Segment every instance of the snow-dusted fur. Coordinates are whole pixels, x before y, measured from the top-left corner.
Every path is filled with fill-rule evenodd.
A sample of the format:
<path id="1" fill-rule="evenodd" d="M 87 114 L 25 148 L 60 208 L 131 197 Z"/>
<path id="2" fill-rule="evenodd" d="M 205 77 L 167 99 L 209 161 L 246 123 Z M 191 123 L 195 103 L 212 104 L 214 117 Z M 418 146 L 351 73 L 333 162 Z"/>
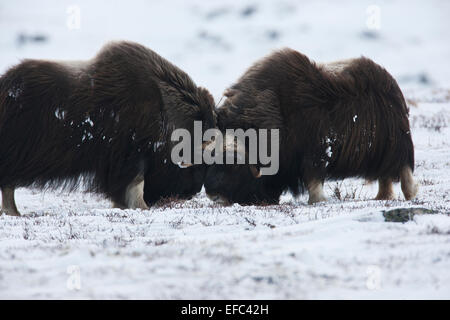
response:
<path id="1" fill-rule="evenodd" d="M 142 190 L 132 188 L 145 178 L 145 200 L 150 204 L 163 196 L 189 197 L 201 190 L 205 169 L 202 165 L 183 170 L 170 162 L 170 133 L 176 128 L 192 129 L 194 120 L 202 120 L 205 127 L 215 127 L 213 99 L 207 90 L 197 87 L 187 74 L 151 50 L 136 43 L 116 42 L 107 45 L 91 60 L 84 62 L 57 62 L 37 60 L 26 60 L 10 69 L 2 76 L 0 84 L 0 188 L 13 188 L 29 186 L 42 188 L 64 186 L 70 189 L 77 187 L 81 181 L 91 191 L 106 194 L 118 207 L 130 207 L 127 191 L 136 189 L 134 196 L 142 195 Z M 140 199 L 130 202 L 146 204 Z"/>
<path id="2" fill-rule="evenodd" d="M 319 190 L 325 179 L 342 179 L 348 177 L 362 177 L 369 180 L 385 179 L 388 186 L 402 177 L 402 183 L 412 183 L 405 195 L 408 200 L 414 197 L 417 190 L 411 175 L 414 165 L 414 151 L 408 119 L 408 109 L 401 91 L 395 80 L 384 68 L 364 57 L 326 65 L 315 64 L 304 55 L 294 50 L 286 49 L 274 53 L 253 65 L 225 94 L 227 98 L 222 107 L 217 110 L 219 128 L 223 130 L 231 128 L 280 129 L 280 166 L 278 174 L 257 179 L 250 172 L 248 166 L 238 165 L 232 170 L 225 166 L 213 165 L 208 171 L 204 189 L 208 194 L 217 195 L 231 202 L 250 204 L 263 202 L 277 203 L 282 192 L 288 189 L 297 195 L 305 186 L 310 193 L 310 203 L 324 200 Z"/>

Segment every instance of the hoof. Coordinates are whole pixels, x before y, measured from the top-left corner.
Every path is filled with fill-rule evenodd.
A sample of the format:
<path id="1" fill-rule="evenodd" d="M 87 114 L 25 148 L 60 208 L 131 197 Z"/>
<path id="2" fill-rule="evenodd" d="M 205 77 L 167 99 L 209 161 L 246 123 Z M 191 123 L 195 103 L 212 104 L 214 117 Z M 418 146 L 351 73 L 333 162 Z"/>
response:
<path id="1" fill-rule="evenodd" d="M 314 197 L 312 198 L 311 196 L 308 200 L 308 203 L 309 205 L 321 202 L 326 202 L 328 200 L 325 196 L 321 196 L 319 197 Z"/>
<path id="2" fill-rule="evenodd" d="M 394 200 L 395 198 L 394 194 L 393 193 L 389 193 L 387 194 L 377 194 L 377 196 L 373 199 L 376 200 Z"/>
<path id="3" fill-rule="evenodd" d="M 21 215 L 17 210 L 9 209 L 2 209 L 4 208 L 0 209 L 0 215 L 3 214 L 11 216 L 21 216 Z"/>
<path id="4" fill-rule="evenodd" d="M 401 177 L 401 188 L 403 193 L 406 200 L 410 200 L 414 199 L 418 192 L 419 187 L 417 183 L 415 182 L 413 177 L 412 174 L 412 170 L 407 165 L 402 171 L 400 175 Z"/>
<path id="5" fill-rule="evenodd" d="M 136 203 L 136 207 L 132 209 L 150 210 L 149 209 L 149 208 L 144 200 L 140 200 L 142 201 L 138 201 L 138 203 Z"/>
<path id="6" fill-rule="evenodd" d="M 418 184 L 416 183 L 415 182 L 412 186 L 408 186 L 410 187 L 406 190 L 404 190 L 402 189 L 403 192 L 406 200 L 411 200 L 415 198 L 418 192 L 419 188 Z"/>
<path id="7" fill-rule="evenodd" d="M 142 201 L 138 201 L 131 206 L 128 207 L 119 203 L 115 202 L 112 203 L 112 207 L 116 209 L 123 209 L 121 210 L 129 209 L 133 209 L 149 210 L 149 208 L 143 199 Z"/>

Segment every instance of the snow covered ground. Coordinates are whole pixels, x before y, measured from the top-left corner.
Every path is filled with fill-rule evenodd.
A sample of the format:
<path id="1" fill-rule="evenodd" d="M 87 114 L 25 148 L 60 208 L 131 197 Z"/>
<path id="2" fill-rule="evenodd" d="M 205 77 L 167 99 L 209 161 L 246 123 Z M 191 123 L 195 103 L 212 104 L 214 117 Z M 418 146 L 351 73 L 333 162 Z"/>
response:
<path id="1" fill-rule="evenodd" d="M 306 195 L 294 200 L 289 194 L 283 196 L 281 205 L 264 207 L 218 206 L 208 200 L 203 192 L 190 201 L 162 203 L 148 211 L 111 209 L 109 202 L 98 196 L 77 192 L 69 194 L 56 191 L 43 193 L 29 189 L 18 189 L 17 204 L 24 217 L 0 216 L 0 298 L 62 298 L 239 299 L 367 298 L 371 299 L 450 298 L 450 95 L 450 22 L 447 18 L 450 8 L 449 1 L 327 1 L 317 2 L 295 1 L 120 1 L 18 1 L 0 2 L 0 74 L 23 58 L 84 59 L 91 57 L 107 40 L 124 39 L 137 41 L 152 48 L 188 72 L 198 84 L 209 88 L 218 102 L 223 92 L 251 63 L 275 49 L 288 46 L 303 52 L 316 61 L 327 61 L 364 55 L 385 66 L 399 81 L 411 108 L 410 120 L 416 151 L 416 178 L 421 185 L 417 201 L 403 202 L 399 186 L 395 188 L 399 201 L 374 201 L 377 185 L 354 179 L 325 183 L 330 202 L 308 207 Z M 382 211 L 407 207 L 431 208 L 437 214 L 417 215 L 407 223 L 385 222 Z M 379 22 L 373 16 L 373 5 L 380 10 Z M 79 26 L 73 13 L 80 12 Z"/>

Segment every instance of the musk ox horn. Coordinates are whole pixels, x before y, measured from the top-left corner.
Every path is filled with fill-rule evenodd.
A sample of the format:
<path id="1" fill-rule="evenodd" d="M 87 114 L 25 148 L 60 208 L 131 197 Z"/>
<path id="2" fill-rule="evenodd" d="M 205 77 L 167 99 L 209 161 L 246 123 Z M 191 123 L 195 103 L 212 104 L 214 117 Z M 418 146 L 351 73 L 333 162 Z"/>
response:
<path id="1" fill-rule="evenodd" d="M 193 164 L 191 163 L 179 162 L 178 165 L 180 168 L 187 168 L 193 166 Z"/>
<path id="2" fill-rule="evenodd" d="M 228 98 L 233 96 L 239 91 L 234 89 L 228 88 L 230 89 L 226 89 L 223 93 L 224 96 Z"/>
<path id="3" fill-rule="evenodd" d="M 210 149 L 214 149 L 215 147 L 216 142 L 214 140 L 210 140 L 210 141 L 203 142 L 202 145 L 202 150 Z"/>
<path id="4" fill-rule="evenodd" d="M 260 178 L 262 176 L 261 172 L 256 166 L 252 165 L 250 165 L 250 170 L 254 177 L 256 178 Z"/>

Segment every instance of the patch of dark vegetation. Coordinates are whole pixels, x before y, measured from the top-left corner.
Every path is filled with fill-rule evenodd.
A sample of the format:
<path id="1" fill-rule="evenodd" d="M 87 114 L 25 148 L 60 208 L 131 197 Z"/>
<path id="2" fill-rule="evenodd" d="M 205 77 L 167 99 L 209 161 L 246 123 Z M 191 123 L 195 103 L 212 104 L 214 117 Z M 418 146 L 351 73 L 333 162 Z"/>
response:
<path id="1" fill-rule="evenodd" d="M 250 6 L 246 6 L 241 12 L 241 16 L 246 17 L 246 18 L 251 16 L 257 12 L 257 7 L 252 5 L 248 5 Z"/>
<path id="2" fill-rule="evenodd" d="M 450 102 L 450 89 L 446 88 L 436 88 L 431 90 L 431 94 L 417 96 L 417 95 L 413 94 L 409 97 L 405 97 L 408 104 L 413 106 L 417 106 L 420 103 L 445 103 Z"/>
<path id="3" fill-rule="evenodd" d="M 422 179 L 419 181 L 420 185 L 425 186 L 430 186 L 435 184 L 435 182 L 433 180 L 429 179 Z"/>
<path id="4" fill-rule="evenodd" d="M 67 237 L 70 240 L 74 240 L 81 239 L 82 237 L 79 232 L 75 232 L 73 229 L 73 227 L 71 223 L 69 221 L 69 231 Z"/>
<path id="5" fill-rule="evenodd" d="M 173 196 L 171 197 L 164 197 L 157 201 L 154 205 L 154 207 L 158 208 L 167 209 L 176 209 L 185 208 L 185 199 L 180 199 L 179 197 Z"/>
<path id="6" fill-rule="evenodd" d="M 32 34 L 34 35 L 24 33 L 20 33 L 17 35 L 17 39 L 16 41 L 18 46 L 23 46 L 30 43 L 43 43 L 48 41 L 48 36 L 47 36 L 43 34 Z"/>
<path id="7" fill-rule="evenodd" d="M 413 219 L 415 215 L 431 214 L 435 214 L 439 213 L 437 211 L 424 208 L 398 208 L 400 209 L 395 209 L 387 211 L 383 211 L 383 215 L 385 219 L 385 222 L 399 222 L 404 223 L 413 220 Z"/>
<path id="8" fill-rule="evenodd" d="M 269 284 L 274 284 L 275 282 L 273 278 L 274 277 L 268 276 L 269 277 L 263 276 L 254 276 L 252 277 L 251 277 L 254 281 L 259 283 L 262 282 Z"/>
<path id="9" fill-rule="evenodd" d="M 281 35 L 279 31 L 275 30 L 268 30 L 266 33 L 267 38 L 269 38 L 271 40 L 277 40 L 279 39 Z"/>
<path id="10" fill-rule="evenodd" d="M 442 111 L 438 112 L 431 117 L 423 115 L 415 115 L 410 119 L 411 127 L 414 128 L 424 128 L 438 132 L 441 132 L 442 128 L 448 128 L 450 123 L 450 118 L 444 110 L 440 110 Z"/>
<path id="11" fill-rule="evenodd" d="M 19 217 L 19 218 L 24 219 L 31 219 L 33 220 L 41 217 L 50 216 L 55 216 L 57 215 L 53 213 L 43 212 L 30 212 L 30 213 Z M 27 209 L 27 207 L 24 208 Z"/>
<path id="12" fill-rule="evenodd" d="M 30 240 L 30 231 L 29 227 L 27 223 L 26 222 L 23 228 L 23 238 L 26 240 Z"/>
<path id="13" fill-rule="evenodd" d="M 210 11 L 206 14 L 206 19 L 211 20 L 218 18 L 227 14 L 231 11 L 229 10 L 231 9 L 224 7 L 220 8 L 216 8 Z"/>
<path id="14" fill-rule="evenodd" d="M 158 246 L 160 246 L 168 243 L 170 241 L 166 239 L 154 239 L 156 240 L 151 240 L 146 242 L 147 245 Z"/>
<path id="15" fill-rule="evenodd" d="M 401 83 L 418 83 L 424 85 L 429 85 L 433 83 L 433 81 L 430 76 L 427 73 L 423 72 L 419 72 L 421 73 L 413 74 L 406 74 L 402 76 L 399 77 L 398 80 Z"/>
<path id="16" fill-rule="evenodd" d="M 435 226 L 431 228 L 430 228 L 428 232 L 431 234 L 444 235 L 448 235 L 450 234 L 450 230 L 444 231 L 439 229 L 439 228 Z"/>
<path id="17" fill-rule="evenodd" d="M 225 210 L 223 210 L 227 208 L 228 207 L 216 202 L 211 201 L 210 203 L 209 201 L 206 207 L 208 208 L 215 209 L 219 210 L 217 211 L 219 212 L 225 212 Z M 204 204 L 203 206 L 200 202 L 198 205 L 198 208 L 204 208 Z"/>
<path id="18" fill-rule="evenodd" d="M 344 180 L 341 181 L 336 183 L 333 189 L 332 188 L 333 195 L 336 199 L 340 201 L 347 200 L 354 200 L 360 197 L 361 195 L 362 190 L 363 186 L 355 187 L 350 187 L 346 185 L 344 185 Z"/>
<path id="19" fill-rule="evenodd" d="M 256 227 L 256 223 L 255 220 L 245 217 L 246 222 L 250 225 L 254 227 Z"/>
<path id="20" fill-rule="evenodd" d="M 125 219 L 129 217 L 128 216 L 126 212 L 122 210 L 119 211 L 109 212 L 104 215 L 105 218 L 110 222 L 121 222 Z"/>
<path id="21" fill-rule="evenodd" d="M 260 205 L 256 206 L 257 210 L 264 211 L 273 211 L 278 212 L 290 218 L 294 221 L 296 222 L 295 218 L 296 214 L 295 214 L 294 210 L 299 208 L 299 205 L 291 201 L 281 204 L 270 204 Z M 268 223 L 264 224 L 264 225 L 270 228 L 274 228 L 277 226 Z"/>
<path id="22" fill-rule="evenodd" d="M 380 38 L 380 36 L 379 32 L 372 30 L 368 30 L 361 32 L 360 36 L 365 39 L 374 40 L 376 40 Z"/>
<path id="23" fill-rule="evenodd" d="M 412 98 L 407 98 L 405 99 L 408 105 L 409 106 L 418 107 L 418 102 L 420 102 L 416 99 Z"/>
<path id="24" fill-rule="evenodd" d="M 182 217 L 176 218 L 173 220 L 169 222 L 169 224 L 172 228 L 176 229 L 180 229 L 184 226 L 183 225 L 184 216 L 180 216 Z"/>
<path id="25" fill-rule="evenodd" d="M 219 35 L 214 35 L 207 31 L 203 30 L 198 33 L 198 37 L 216 47 L 227 50 L 230 50 L 231 48 L 230 44 L 229 44 L 223 40 L 223 38 Z"/>

